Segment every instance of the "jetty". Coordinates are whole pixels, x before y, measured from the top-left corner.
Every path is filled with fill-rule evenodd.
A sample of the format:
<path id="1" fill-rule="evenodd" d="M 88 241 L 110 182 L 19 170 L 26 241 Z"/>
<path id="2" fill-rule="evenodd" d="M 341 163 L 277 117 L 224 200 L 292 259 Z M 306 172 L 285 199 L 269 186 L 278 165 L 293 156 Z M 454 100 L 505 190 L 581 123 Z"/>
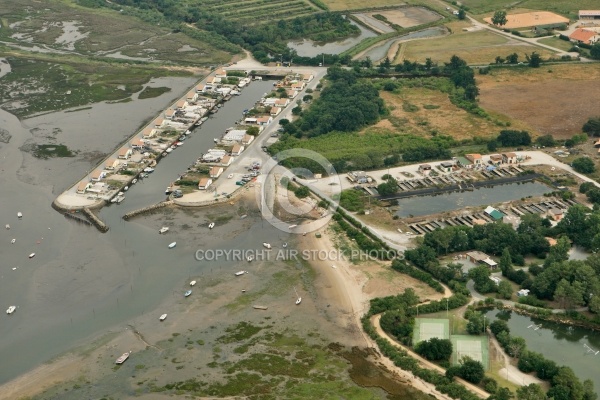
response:
<path id="1" fill-rule="evenodd" d="M 122 217 L 124 220 L 128 220 L 136 216 L 137 216 L 165 207 L 169 205 L 174 204 L 173 201 L 168 200 L 170 201 L 165 201 L 146 207 L 136 210 L 130 212 L 126 214 Z"/>
<path id="2" fill-rule="evenodd" d="M 83 208 L 82 211 L 90 221 L 100 232 L 104 233 L 108 231 L 109 227 L 94 214 L 93 214 L 89 208 Z"/>
<path id="3" fill-rule="evenodd" d="M 65 218 L 74 220 L 75 221 L 82 224 L 90 226 L 93 226 L 93 224 L 88 220 L 77 215 L 73 213 L 64 213 Z"/>

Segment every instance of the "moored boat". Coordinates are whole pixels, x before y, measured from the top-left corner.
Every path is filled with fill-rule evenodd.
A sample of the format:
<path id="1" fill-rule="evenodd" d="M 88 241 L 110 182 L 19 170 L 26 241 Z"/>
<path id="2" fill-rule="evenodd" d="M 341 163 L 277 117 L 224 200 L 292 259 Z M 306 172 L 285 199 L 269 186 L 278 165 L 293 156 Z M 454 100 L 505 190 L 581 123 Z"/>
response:
<path id="1" fill-rule="evenodd" d="M 154 170 L 155 169 L 151 167 L 147 167 L 143 169 L 143 172 L 150 173 L 152 173 Z"/>
<path id="2" fill-rule="evenodd" d="M 168 247 L 170 249 L 174 248 L 175 246 L 176 248 L 176 242 L 173 242 L 169 244 Z"/>
<path id="3" fill-rule="evenodd" d="M 248 256 L 247 259 L 248 263 L 249 262 L 253 261 L 254 257 L 252 256 Z"/>
<path id="4" fill-rule="evenodd" d="M 18 211 L 17 216 L 19 219 L 23 217 L 21 216 L 23 216 L 21 212 L 19 212 Z"/>
<path id="5" fill-rule="evenodd" d="M 31 253 L 29 256 L 30 259 L 34 257 L 35 257 L 35 253 Z"/>
<path id="6" fill-rule="evenodd" d="M 302 299 L 301 297 L 298 297 L 295 303 L 297 305 L 299 305 L 301 303 Z"/>
<path id="7" fill-rule="evenodd" d="M 17 241 L 16 240 L 14 237 L 11 241 L 11 244 L 13 244 Z"/>
<path id="8" fill-rule="evenodd" d="M 287 248 L 288 245 L 287 242 L 285 243 L 283 243 L 282 247 L 285 248 Z"/>
<path id="9" fill-rule="evenodd" d="M 137 178 L 134 178 L 131 183 L 132 184 L 138 183 L 137 182 Z"/>
<path id="10" fill-rule="evenodd" d="M 208 226 L 209 229 L 213 229 L 215 227 L 215 223 L 213 222 L 211 222 Z"/>
<path id="11" fill-rule="evenodd" d="M 235 276 L 240 276 L 248 273 L 247 271 L 241 270 L 243 271 L 239 271 L 235 273 Z"/>
<path id="12" fill-rule="evenodd" d="M 196 280 L 194 280 L 190 282 L 190 286 L 195 286 L 196 282 L 197 284 Z"/>
<path id="13" fill-rule="evenodd" d="M 160 321 L 164 321 L 167 317 L 167 316 L 166 312 L 165 314 L 162 314 L 159 318 Z"/>
<path id="14" fill-rule="evenodd" d="M 263 245 L 266 249 L 271 249 L 272 247 L 270 243 L 268 243 L 264 242 Z"/>
<path id="15" fill-rule="evenodd" d="M 290 229 L 292 229 L 298 226 L 296 225 L 291 225 L 287 228 Z"/>
<path id="16" fill-rule="evenodd" d="M 9 307 L 8 308 L 6 312 L 6 313 L 10 315 L 11 314 L 16 310 L 16 306 L 13 305 Z"/>
<path id="17" fill-rule="evenodd" d="M 167 232 L 170 229 L 167 227 L 163 227 L 159 230 L 159 234 L 163 234 Z"/>
<path id="18" fill-rule="evenodd" d="M 132 352 L 126 352 L 118 358 L 115 362 L 116 364 L 120 365 L 124 363 L 129 357 L 131 353 Z"/>
<path id="19" fill-rule="evenodd" d="M 189 297 L 192 293 L 192 290 L 189 290 L 185 292 L 184 295 L 185 297 Z"/>
<path id="20" fill-rule="evenodd" d="M 6 224 L 5 227 L 8 231 L 10 229 L 10 225 L 8 224 Z"/>

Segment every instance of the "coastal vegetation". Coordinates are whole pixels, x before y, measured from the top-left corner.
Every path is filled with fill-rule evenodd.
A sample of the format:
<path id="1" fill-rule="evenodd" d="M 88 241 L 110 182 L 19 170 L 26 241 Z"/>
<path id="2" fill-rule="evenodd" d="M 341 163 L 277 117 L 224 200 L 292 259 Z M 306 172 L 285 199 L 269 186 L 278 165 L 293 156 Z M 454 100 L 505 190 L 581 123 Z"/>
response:
<path id="1" fill-rule="evenodd" d="M 75 157 L 76 154 L 72 151 L 65 145 L 61 144 L 51 144 L 41 145 L 37 144 L 32 154 L 37 158 L 46 159 L 56 157 Z"/>

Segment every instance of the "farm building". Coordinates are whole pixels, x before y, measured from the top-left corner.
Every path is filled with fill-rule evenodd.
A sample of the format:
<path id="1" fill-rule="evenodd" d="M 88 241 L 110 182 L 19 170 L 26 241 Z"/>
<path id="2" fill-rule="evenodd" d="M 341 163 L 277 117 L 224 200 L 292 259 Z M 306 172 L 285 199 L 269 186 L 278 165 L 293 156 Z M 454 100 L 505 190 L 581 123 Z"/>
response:
<path id="1" fill-rule="evenodd" d="M 517 161 L 517 156 L 515 153 L 511 152 L 507 153 L 502 153 L 502 159 L 503 163 L 510 164 L 516 163 Z"/>
<path id="2" fill-rule="evenodd" d="M 489 163 L 495 166 L 499 166 L 502 162 L 502 156 L 498 154 L 493 154 L 489 156 Z"/>
<path id="3" fill-rule="evenodd" d="M 451 162 L 444 162 L 440 163 L 440 169 L 444 172 L 448 172 L 446 173 L 452 172 L 453 169 L 455 164 Z"/>
<path id="4" fill-rule="evenodd" d="M 579 10 L 579 19 L 582 20 L 600 20 L 600 10 Z"/>
<path id="5" fill-rule="evenodd" d="M 600 40 L 600 34 L 594 31 L 581 28 L 577 28 L 570 36 L 569 34 L 569 38 L 573 43 L 592 45 Z"/>
<path id="6" fill-rule="evenodd" d="M 483 164 L 483 160 L 481 154 L 478 154 L 474 153 L 472 154 L 466 154 L 465 156 L 473 165 L 478 166 Z"/>
<path id="7" fill-rule="evenodd" d="M 474 251 L 466 253 L 466 258 L 473 263 L 479 265 L 486 265 L 490 267 L 491 268 L 495 268 L 497 265 L 497 263 L 491 259 L 488 255 L 482 252 L 478 251 Z"/>

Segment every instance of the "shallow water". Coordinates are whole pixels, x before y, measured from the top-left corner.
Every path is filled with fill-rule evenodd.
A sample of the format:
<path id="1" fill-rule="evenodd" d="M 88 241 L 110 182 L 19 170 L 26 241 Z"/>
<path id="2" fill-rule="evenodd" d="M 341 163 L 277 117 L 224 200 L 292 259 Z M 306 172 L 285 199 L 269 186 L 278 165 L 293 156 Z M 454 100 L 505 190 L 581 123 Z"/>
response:
<path id="1" fill-rule="evenodd" d="M 329 42 L 315 42 L 311 40 L 308 40 L 289 42 L 287 46 L 297 51 L 298 56 L 312 57 L 324 54 L 338 54 L 351 48 L 367 38 L 377 36 L 375 32 L 365 28 L 361 25 L 351 22 L 359 28 L 361 32 L 359 35 L 340 40 Z"/>
<path id="2" fill-rule="evenodd" d="M 22 123 L 8 112 L 0 111 L 0 124 L 13 136 L 9 144 L 0 144 L 0 185 L 12 188 L 1 192 L 0 225 L 11 224 L 11 230 L 0 230 L 0 306 L 16 305 L 18 309 L 12 316 L 4 315 L 0 328 L 0 357 L 11 362 L 0 363 L 0 383 L 5 382 L 81 343 L 92 335 L 109 330 L 122 330 L 136 318 L 152 310 L 169 296 L 180 296 L 190 276 L 213 272 L 233 273 L 238 267 L 235 262 L 198 262 L 193 258 L 197 248 L 258 248 L 264 240 L 278 241 L 282 233 L 256 218 L 236 219 L 211 231 L 205 228 L 208 211 L 191 212 L 179 211 L 164 217 L 174 225 L 168 235 L 162 236 L 157 231 L 162 223 L 139 218 L 127 223 L 120 217 L 129 210 L 152 204 L 164 199 L 164 189 L 172 180 L 213 143 L 213 138 L 240 118 L 242 110 L 251 106 L 272 84 L 268 82 L 254 83 L 229 102 L 179 149 L 161 162 L 151 177 L 131 188 L 124 203 L 103 209 L 100 214 L 111 229 L 104 235 L 93 228 L 69 221 L 50 207 L 55 195 L 71 185 L 92 166 L 84 160 L 60 159 L 38 160 L 18 150 L 23 144 L 58 129 L 57 142 L 86 153 L 95 150 L 108 152 L 140 126 L 143 120 L 151 118 L 191 84 L 191 79 L 170 78 L 175 90 L 158 98 L 117 104 L 94 104 L 91 109 L 67 113 L 59 112 L 37 117 Z M 170 251 L 166 244 L 177 240 L 177 247 Z M 155 86 L 167 86 L 163 79 L 154 81 Z M 23 212 L 23 219 L 17 220 L 17 211 Z M 37 253 L 33 259 L 27 258 L 31 252 Z M 16 237 L 15 245 L 9 242 Z"/>

